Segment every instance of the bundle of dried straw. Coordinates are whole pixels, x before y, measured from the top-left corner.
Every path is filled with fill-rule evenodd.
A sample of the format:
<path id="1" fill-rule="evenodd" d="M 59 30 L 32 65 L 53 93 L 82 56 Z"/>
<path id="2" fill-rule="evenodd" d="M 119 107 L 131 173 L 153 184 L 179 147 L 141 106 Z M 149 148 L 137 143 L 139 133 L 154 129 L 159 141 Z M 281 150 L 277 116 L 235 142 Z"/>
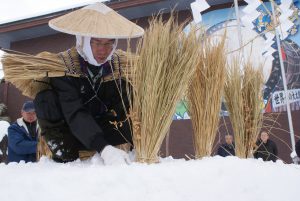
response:
<path id="1" fill-rule="evenodd" d="M 39 161 L 42 156 L 45 156 L 49 158 L 52 158 L 52 153 L 46 142 L 44 138 L 44 136 L 39 135 L 37 147 L 37 154 L 36 152 L 37 161 Z"/>
<path id="2" fill-rule="evenodd" d="M 47 84 L 49 77 L 58 77 L 67 75 L 68 76 L 79 77 L 81 74 L 79 57 L 77 51 L 75 47 L 74 47 L 66 51 L 58 53 L 43 52 L 36 55 L 31 55 L 19 52 L 9 51 L 3 55 L 2 63 L 3 65 L 5 80 L 12 83 L 14 85 L 21 91 L 23 95 L 34 98 L 36 94 L 40 91 L 49 87 Z M 118 50 L 114 56 L 115 60 L 115 66 L 119 66 L 119 60 L 122 67 L 127 67 L 127 56 L 126 52 Z M 117 73 L 120 70 L 115 69 Z"/>
<path id="3" fill-rule="evenodd" d="M 183 32 L 183 24 L 178 25 L 177 20 L 172 16 L 164 23 L 161 17 L 155 17 L 150 21 L 150 25 L 143 38 L 138 44 L 137 51 L 138 58 L 130 61 L 132 74 L 132 78 L 131 82 L 133 90 L 129 92 L 133 99 L 131 103 L 130 115 L 133 126 L 133 140 L 136 151 L 136 161 L 140 162 L 151 163 L 158 162 L 158 154 L 162 143 L 169 129 L 175 109 L 177 103 L 182 97 L 187 88 L 199 59 L 199 49 L 200 39 L 196 36 L 196 32 L 193 28 L 187 36 Z"/>
<path id="4" fill-rule="evenodd" d="M 66 52 L 59 54 L 55 54 L 47 52 L 43 52 L 36 55 L 31 55 L 23 53 L 17 52 L 12 53 L 5 53 L 2 60 L 5 78 L 5 80 L 10 82 L 18 88 L 24 95 L 34 98 L 37 92 L 49 87 L 46 83 L 47 83 L 49 77 L 57 77 L 66 75 L 68 71 L 67 65 L 62 58 L 68 54 Z M 74 47 L 70 52 L 70 56 L 77 58 L 77 53 Z M 79 62 L 78 59 L 74 59 L 74 65 L 79 66 Z M 40 80 L 42 82 L 36 82 Z"/>
<path id="5" fill-rule="evenodd" d="M 226 56 L 224 48 L 225 34 L 219 42 L 211 38 L 205 37 L 201 45 L 202 47 L 200 54 L 199 60 L 193 80 L 188 90 L 187 98 L 188 100 L 188 110 L 192 123 L 194 132 L 193 135 L 193 139 L 196 159 L 211 155 L 213 149 L 213 145 L 217 131 L 220 117 L 221 100 L 223 93 L 225 79 L 226 65 Z"/>
<path id="6" fill-rule="evenodd" d="M 262 67 L 256 68 L 249 61 L 243 64 L 240 60 L 235 58 L 231 63 L 228 69 L 226 82 L 225 85 L 225 99 L 227 108 L 229 112 L 231 122 L 235 138 L 236 154 L 238 157 L 245 158 L 252 157 L 253 153 L 253 149 L 262 125 L 262 106 L 263 102 L 262 98 L 263 80 Z M 243 67 L 243 72 L 240 68 L 241 64 Z"/>

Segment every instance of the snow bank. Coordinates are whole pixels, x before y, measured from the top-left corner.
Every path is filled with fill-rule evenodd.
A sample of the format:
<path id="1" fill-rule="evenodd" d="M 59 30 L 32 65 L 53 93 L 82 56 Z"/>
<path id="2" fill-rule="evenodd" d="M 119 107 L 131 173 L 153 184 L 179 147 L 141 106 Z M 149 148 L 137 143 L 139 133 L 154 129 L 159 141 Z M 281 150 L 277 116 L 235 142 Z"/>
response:
<path id="1" fill-rule="evenodd" d="M 173 160 L 165 160 L 159 164 L 147 165 L 134 163 L 128 166 L 104 166 L 101 158 L 97 155 L 92 160 L 85 162 L 78 161 L 66 164 L 58 164 L 44 158 L 38 163 L 34 164 L 30 163 L 24 164 L 9 163 L 8 165 L 0 164 L 0 191 L 1 201 L 21 200 L 24 201 L 64 201 L 68 200 L 77 201 L 100 201 L 181 201 L 231 201 L 235 200 L 240 201 L 288 201 L 297 200 L 300 183 L 300 166 L 292 165 L 286 165 L 279 161 L 276 163 L 252 159 L 243 160 L 236 157 L 232 157 L 222 158 L 218 156 L 195 161 Z"/>

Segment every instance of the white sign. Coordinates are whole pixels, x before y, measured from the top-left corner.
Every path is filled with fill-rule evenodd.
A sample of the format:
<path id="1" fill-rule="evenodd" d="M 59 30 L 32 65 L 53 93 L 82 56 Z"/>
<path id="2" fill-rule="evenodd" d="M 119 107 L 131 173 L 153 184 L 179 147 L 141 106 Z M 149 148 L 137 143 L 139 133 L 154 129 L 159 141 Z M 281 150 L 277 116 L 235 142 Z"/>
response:
<path id="1" fill-rule="evenodd" d="M 272 106 L 275 108 L 281 106 L 286 105 L 286 99 L 285 92 L 283 91 L 277 91 L 273 93 L 272 98 Z M 289 96 L 289 103 L 292 103 L 300 101 L 300 89 L 294 89 L 292 90 L 288 90 Z"/>
<path id="2" fill-rule="evenodd" d="M 191 7 L 193 16 L 194 22 L 197 24 L 202 21 L 202 19 L 201 12 L 202 12 L 210 7 L 210 5 L 205 1 L 207 0 L 196 0 L 195 2 L 191 3 Z"/>

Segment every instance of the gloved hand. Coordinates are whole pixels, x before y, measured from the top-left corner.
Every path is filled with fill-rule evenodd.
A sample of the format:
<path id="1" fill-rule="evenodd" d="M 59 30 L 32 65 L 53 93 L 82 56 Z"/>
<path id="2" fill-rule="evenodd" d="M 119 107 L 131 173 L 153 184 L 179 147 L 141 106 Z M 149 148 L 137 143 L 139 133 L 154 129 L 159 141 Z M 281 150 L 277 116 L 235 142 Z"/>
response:
<path id="1" fill-rule="evenodd" d="M 104 160 L 104 164 L 107 165 L 117 165 L 126 164 L 130 164 L 130 159 L 128 155 L 125 151 L 118 149 L 110 145 L 108 145 L 102 150 L 101 155 L 102 159 Z"/>

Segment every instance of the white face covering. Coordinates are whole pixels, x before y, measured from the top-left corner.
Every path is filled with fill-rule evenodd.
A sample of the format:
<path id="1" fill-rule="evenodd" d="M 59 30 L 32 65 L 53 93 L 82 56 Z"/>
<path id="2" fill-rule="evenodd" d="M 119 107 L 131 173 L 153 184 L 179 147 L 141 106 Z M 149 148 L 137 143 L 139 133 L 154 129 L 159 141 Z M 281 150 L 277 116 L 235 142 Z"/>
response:
<path id="1" fill-rule="evenodd" d="M 119 40 L 115 39 L 115 43 L 113 45 L 112 51 L 103 63 L 98 63 L 95 59 L 93 55 L 90 43 L 91 37 L 82 36 L 76 35 L 76 47 L 77 51 L 84 60 L 91 64 L 95 66 L 99 66 L 103 64 L 109 60 L 111 60 L 112 56 L 116 49 L 118 41 Z"/>

